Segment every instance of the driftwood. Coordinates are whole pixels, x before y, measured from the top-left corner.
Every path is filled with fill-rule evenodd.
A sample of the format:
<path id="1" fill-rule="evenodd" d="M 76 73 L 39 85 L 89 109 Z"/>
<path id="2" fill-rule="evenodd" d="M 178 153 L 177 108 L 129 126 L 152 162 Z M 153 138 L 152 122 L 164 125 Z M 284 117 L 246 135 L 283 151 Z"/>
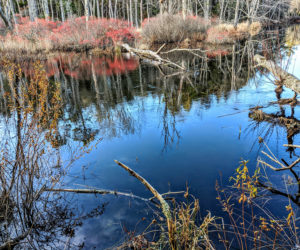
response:
<path id="1" fill-rule="evenodd" d="M 128 172 L 134 177 L 138 179 L 154 196 L 158 199 L 161 204 L 163 212 L 167 219 L 170 219 L 171 217 L 170 209 L 169 205 L 158 191 L 146 180 L 141 176 L 127 166 L 120 162 L 116 160 L 115 161 L 116 163 Z"/>
<path id="2" fill-rule="evenodd" d="M 252 109 L 250 113 L 249 114 L 249 118 L 253 119 L 254 121 L 261 122 L 267 122 L 276 125 L 278 125 L 287 129 L 287 137 L 289 138 L 300 132 L 300 121 L 297 119 L 293 117 L 286 117 L 281 115 L 273 114 L 268 114 L 259 109 Z"/>
<path id="3" fill-rule="evenodd" d="M 149 50 L 138 49 L 130 47 L 128 44 L 122 44 L 121 46 L 127 51 L 139 57 L 140 58 L 149 62 L 153 62 L 153 64 L 158 65 L 164 65 L 169 67 L 186 71 L 186 68 L 183 67 L 169 60 L 163 58 L 159 56 L 159 51 L 160 53 L 161 48 L 156 52 Z"/>
<path id="4" fill-rule="evenodd" d="M 291 89 L 297 93 L 299 94 L 300 92 L 300 80 L 298 79 L 293 75 L 289 73 L 283 69 L 279 66 L 274 63 L 273 61 L 269 60 L 268 60 L 264 57 L 260 55 L 256 55 L 255 54 L 254 59 L 257 63 L 257 66 L 260 66 L 265 68 L 271 72 L 284 86 Z"/>
<path id="5" fill-rule="evenodd" d="M 160 193 L 146 180 L 145 179 L 130 168 L 122 163 L 116 160 L 115 161 L 116 163 L 124 169 L 132 176 L 136 178 L 157 198 L 161 205 L 163 214 L 166 218 L 168 228 L 169 240 L 172 249 L 176 249 L 175 244 L 174 240 L 176 240 L 173 238 L 175 227 L 174 222 L 172 218 L 170 206 L 169 205 Z"/>

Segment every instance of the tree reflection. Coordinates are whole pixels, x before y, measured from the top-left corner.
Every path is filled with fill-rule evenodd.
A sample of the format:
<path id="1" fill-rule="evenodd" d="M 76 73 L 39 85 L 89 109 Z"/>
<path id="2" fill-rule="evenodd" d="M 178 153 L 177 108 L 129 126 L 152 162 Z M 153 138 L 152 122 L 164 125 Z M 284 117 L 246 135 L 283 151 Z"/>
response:
<path id="1" fill-rule="evenodd" d="M 43 66 L 38 62 L 32 65 L 33 70 L 29 81 L 25 78 L 19 64 L 15 64 L 8 60 L 2 59 L 1 64 L 2 69 L 6 76 L 6 81 L 1 80 L 3 107 L 6 107 L 8 116 L 1 116 L 1 126 L 0 179 L 0 249 L 10 249 L 17 245 L 27 248 L 42 248 L 46 246 L 53 247 L 62 245 L 65 239 L 73 237 L 76 227 L 80 226 L 84 217 L 79 217 L 73 206 L 59 194 L 45 191 L 61 183 L 63 177 L 74 159 L 62 159 L 58 148 L 59 122 L 62 112 L 62 104 L 59 84 L 55 82 L 49 82 Z M 102 214 L 105 206 L 100 206 L 85 216 L 97 216 Z"/>
<path id="2" fill-rule="evenodd" d="M 255 41 L 247 41 L 243 44 L 239 44 L 213 51 L 205 51 L 198 54 L 184 53 L 169 53 L 165 55 L 188 70 L 184 72 L 162 66 L 139 64 L 137 60 L 132 58 L 115 58 L 73 54 L 67 55 L 59 55 L 42 62 L 26 61 L 15 64 L 4 60 L 2 70 L 5 74 L 0 75 L 1 114 L 3 138 L 2 142 L 1 183 L 0 212 L 5 215 L 0 218 L 1 243 L 13 245 L 24 241 L 35 248 L 47 244 L 53 244 L 62 234 L 64 239 L 74 236 L 75 228 L 80 225 L 86 216 L 80 217 L 67 199 L 59 194 L 44 190 L 58 185 L 69 167 L 77 157 L 75 155 L 65 163 L 59 151 L 66 145 L 82 145 L 87 147 L 101 137 L 110 138 L 139 133 L 143 125 L 143 115 L 149 101 L 156 102 L 155 108 L 162 137 L 162 149 L 166 150 L 181 139 L 178 123 L 183 114 L 199 107 L 209 108 L 212 103 L 228 99 L 232 90 L 237 90 L 246 85 L 248 81 L 256 72 L 252 67 L 252 58 L 256 51 L 260 49 Z M 103 212 L 104 206 L 99 206 L 87 216 L 98 216 Z M 292 116 L 288 117 L 285 124 L 298 123 L 292 111 Z M 282 111 L 279 117 L 269 117 L 278 121 L 286 114 Z M 299 132 L 291 129 L 289 139 Z"/>
<path id="3" fill-rule="evenodd" d="M 199 102 L 208 109 L 216 96 L 217 101 L 221 99 L 227 100 L 232 90 L 237 90 L 246 84 L 249 78 L 254 75 L 254 70 L 251 66 L 254 53 L 258 46 L 256 42 L 248 41 L 244 44 L 237 44 L 214 50 L 210 49 L 198 53 L 180 52 L 168 53 L 164 56 L 188 69 L 186 73 L 168 67 L 143 64 L 139 65 L 138 61 L 131 57 L 116 58 L 74 54 L 61 54 L 42 62 L 45 68 L 48 79 L 52 82 L 59 82 L 62 99 L 62 114 L 59 118 L 59 128 L 57 132 L 56 141 L 59 145 L 65 145 L 69 141 L 80 141 L 87 144 L 95 139 L 97 134 L 107 138 L 119 137 L 125 134 L 139 133 L 142 126 L 142 116 L 145 108 L 144 102 L 151 96 L 160 100 L 158 108 L 164 149 L 179 141 L 180 132 L 177 128 L 178 116 L 184 112 L 190 112 L 193 106 L 193 102 Z M 32 62 L 26 61 L 20 64 L 26 77 L 30 78 L 32 74 Z M 6 112 L 7 108 L 3 107 L 2 112 Z"/>
<path id="4" fill-rule="evenodd" d="M 276 172 L 285 172 L 282 176 L 283 181 L 278 182 L 266 177 L 263 181 L 259 182 L 259 186 L 271 192 L 271 193 L 286 197 L 300 207 L 300 185 L 299 187 L 300 180 L 296 168 L 300 159 L 296 151 L 298 147 L 294 145 L 295 137 L 300 133 L 300 122 L 295 113 L 295 111 L 299 103 L 296 92 L 291 98 L 282 98 L 283 88 L 283 83 L 285 79 L 270 78 L 268 72 L 267 76 L 270 81 L 274 83 L 274 96 L 276 100 L 264 106 L 258 106 L 251 109 L 250 108 L 249 117 L 253 122 L 250 127 L 251 130 L 259 135 L 261 145 L 267 149 L 267 153 L 262 151 L 266 159 L 265 160 L 259 159 L 258 161 L 266 168 Z M 290 39 L 296 39 L 293 41 L 297 44 L 297 40 L 292 32 L 297 31 L 297 27 L 291 27 L 287 32 L 285 37 L 288 46 L 281 48 L 278 41 L 277 47 L 266 43 L 274 43 L 274 40 L 267 41 L 264 45 L 265 48 L 274 48 L 278 51 L 282 49 L 284 54 L 290 56 L 283 61 L 281 53 L 272 53 L 272 50 L 264 49 L 264 55 L 268 58 L 280 64 L 282 68 L 288 69 L 291 59 L 291 48 L 288 43 Z M 267 145 L 268 141 L 272 134 L 277 128 L 283 128 L 284 132 L 286 135 L 286 144 L 284 145 L 289 156 L 277 159 L 268 147 Z M 295 159 L 292 163 L 288 163 L 291 159 Z"/>

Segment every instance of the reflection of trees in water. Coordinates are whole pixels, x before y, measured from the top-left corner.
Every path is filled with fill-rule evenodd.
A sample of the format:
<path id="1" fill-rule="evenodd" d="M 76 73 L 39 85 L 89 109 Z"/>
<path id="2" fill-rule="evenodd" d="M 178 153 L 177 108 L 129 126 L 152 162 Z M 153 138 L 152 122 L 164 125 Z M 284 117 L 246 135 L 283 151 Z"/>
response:
<path id="1" fill-rule="evenodd" d="M 85 217 L 78 218 L 70 205 L 58 194 L 45 192 L 45 187 L 49 188 L 60 182 L 65 172 L 61 166 L 66 166 L 61 159 L 59 146 L 66 144 L 68 140 L 81 142 L 88 145 L 97 135 L 112 137 L 136 133 L 142 125 L 142 117 L 146 103 L 146 97 L 153 96 L 158 102 L 158 110 L 162 131 L 164 149 L 179 139 L 180 133 L 176 125 L 181 113 L 190 111 L 195 100 L 209 108 L 215 97 L 227 99 L 232 90 L 237 90 L 246 84 L 248 79 L 252 76 L 253 71 L 249 64 L 252 59 L 254 45 L 250 42 L 243 46 L 236 43 L 232 48 L 232 53 L 212 58 L 206 54 L 199 57 L 183 56 L 179 59 L 181 64 L 189 68 L 190 72 L 184 73 L 153 66 L 140 65 L 136 71 L 132 71 L 128 68 L 124 71 L 107 70 L 112 74 L 104 74 L 99 65 L 90 56 L 85 59 L 90 61 L 82 67 L 82 61 L 77 58 L 60 59 L 45 62 L 52 71 L 48 72 L 49 84 L 59 91 L 55 94 L 61 96 L 61 103 L 51 102 L 52 93 L 50 87 L 44 93 L 43 105 L 49 110 L 36 112 L 38 101 L 32 98 L 36 105 L 32 105 L 25 117 L 23 111 L 28 105 L 27 85 L 34 79 L 36 72 L 32 72 L 33 64 L 29 64 L 29 70 L 13 79 L 0 77 L 1 109 L 3 116 L 3 132 L 2 147 L 6 162 L 2 162 L 0 211 L 5 216 L 0 218 L 1 234 L 1 244 L 13 240 L 13 244 L 24 240 L 34 248 L 47 244 L 52 244 L 57 236 L 72 237 L 75 229 Z M 101 206 L 92 211 L 89 216 L 99 216 L 105 209 Z M 39 126 L 40 118 L 47 114 L 44 126 Z M 45 131 L 49 130 L 53 123 L 53 133 L 46 137 Z M 23 110 L 15 106 L 18 102 L 23 104 Z M 42 76 L 46 73 L 41 70 L 38 74 Z M 10 91 L 10 95 L 5 95 L 6 91 Z M 45 85 L 47 79 L 43 78 Z M 48 122 L 54 119 L 54 123 Z M 46 139 L 53 144 L 48 143 Z"/>
<path id="2" fill-rule="evenodd" d="M 142 125 L 142 119 L 145 106 L 145 98 L 151 95 L 159 100 L 160 124 L 162 124 L 162 133 L 165 145 L 178 140 L 180 134 L 176 127 L 178 116 L 183 111 L 187 112 L 191 110 L 194 101 L 200 102 L 204 107 L 209 108 L 214 99 L 228 98 L 232 90 L 237 90 L 246 84 L 248 79 L 254 74 L 251 65 L 255 46 L 253 42 L 246 42 L 246 44 L 238 44 L 214 51 L 205 52 L 197 55 L 189 53 L 171 54 L 165 55 L 187 68 L 189 72 L 180 72 L 173 69 L 142 64 L 138 66 L 136 60 L 131 58 L 106 58 L 87 55 L 78 55 L 74 54 L 57 56 L 44 62 L 49 80 L 60 82 L 64 111 L 60 119 L 58 138 L 61 144 L 65 144 L 68 139 L 81 141 L 87 143 L 94 140 L 97 133 L 107 137 L 117 137 L 123 134 L 132 134 L 138 132 Z M 32 68 L 29 62 L 22 63 L 26 75 L 30 78 Z"/>
<path id="3" fill-rule="evenodd" d="M 300 131 L 300 122 L 295 111 L 300 102 L 297 99 L 297 95 L 294 91 L 294 95 L 286 99 L 282 98 L 283 86 L 283 82 L 287 79 L 282 79 L 277 75 L 281 75 L 275 71 L 273 73 L 275 79 L 270 79 L 274 84 L 274 100 L 276 97 L 276 101 L 271 102 L 265 106 L 258 106 L 250 109 L 249 118 L 254 122 L 247 128 L 258 134 L 261 145 L 266 147 L 267 153 L 262 151 L 266 159 L 267 160 L 258 160 L 263 166 L 276 172 L 283 173 L 281 181 L 274 181 L 267 177 L 263 181 L 258 183 L 261 187 L 270 191 L 270 192 L 287 198 L 299 206 L 300 206 L 300 179 L 298 175 L 297 167 L 300 159 L 296 151 L 298 147 L 294 145 L 294 140 Z M 285 145 L 288 156 L 279 159 L 278 160 L 267 146 L 267 144 L 272 135 L 278 128 L 283 128 L 285 131 L 287 143 Z M 281 67 L 288 68 L 290 61 L 287 57 L 283 65 L 282 55 L 286 55 L 290 56 L 292 51 L 291 48 L 293 45 L 285 47 L 277 43 L 277 46 L 272 46 L 281 52 L 274 55 L 269 50 L 265 53 L 268 58 L 281 65 Z M 291 33 L 298 29 L 294 27 L 286 32 L 287 43 L 289 38 L 296 35 Z M 271 47 L 269 45 L 265 47 Z"/>
<path id="4" fill-rule="evenodd" d="M 61 110 L 61 99 L 59 85 L 48 81 L 42 66 L 38 63 L 33 64 L 33 74 L 28 81 L 24 78 L 20 66 L 4 59 L 1 64 L 7 76 L 7 85 L 1 88 L 6 87 L 2 100 L 3 107 L 10 111 L 10 116 L 1 116 L 0 187 L 0 249 L 9 249 L 18 245 L 25 248 L 41 249 L 47 247 L 62 247 L 69 244 L 64 242 L 74 236 L 75 228 L 81 225 L 86 216 L 97 216 L 103 214 L 104 206 L 96 207 L 90 214 L 80 217 L 76 208 L 61 195 L 46 191 L 60 184 L 64 175 L 74 159 L 62 159 L 56 138 L 59 131 L 58 122 Z"/>
<path id="5" fill-rule="evenodd" d="M 293 159 L 295 156 L 297 160 L 289 164 L 287 159 L 281 158 L 282 159 L 277 159 L 267 146 L 268 154 L 263 153 L 266 157 L 266 161 L 260 161 L 264 167 L 267 167 L 273 170 L 288 173 L 283 175 L 282 181 L 279 182 L 273 181 L 269 178 L 265 178 L 264 181 L 258 183 L 260 187 L 270 191 L 271 193 L 285 197 L 289 199 L 300 207 L 300 179 L 298 175 L 298 171 L 294 168 L 298 166 L 297 162 L 300 158 L 296 151 L 298 147 L 294 145 L 294 137 L 298 135 L 300 131 L 300 121 L 295 116 L 295 107 L 299 104 L 295 94 L 293 98 L 287 99 L 282 99 L 277 86 L 276 93 L 277 101 L 269 104 L 268 106 L 279 106 L 278 112 L 268 113 L 263 111 L 263 107 L 254 107 L 249 113 L 249 117 L 254 122 L 250 125 L 250 129 L 254 132 L 258 132 L 260 143 L 266 144 L 273 133 L 278 127 L 284 128 L 286 132 L 287 143 L 286 145 L 286 152 L 289 154 L 287 158 Z M 290 109 L 290 115 L 288 115 L 287 109 Z M 273 167 L 273 165 L 279 165 L 279 167 Z"/>

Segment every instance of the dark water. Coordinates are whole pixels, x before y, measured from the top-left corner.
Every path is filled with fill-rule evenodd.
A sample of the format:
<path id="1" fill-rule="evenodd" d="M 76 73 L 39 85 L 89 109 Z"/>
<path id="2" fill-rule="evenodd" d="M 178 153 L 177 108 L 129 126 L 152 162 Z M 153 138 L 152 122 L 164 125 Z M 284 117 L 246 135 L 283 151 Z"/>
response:
<path id="1" fill-rule="evenodd" d="M 60 82 L 64 105 L 64 112 L 59 123 L 59 132 L 61 145 L 59 149 L 63 159 L 70 155 L 71 150 L 86 145 L 93 145 L 92 150 L 75 161 L 63 181 L 62 188 L 90 188 L 114 190 L 131 193 L 148 199 L 151 195 L 144 186 L 115 164 L 115 159 L 128 165 L 145 178 L 161 193 L 184 190 L 189 187 L 189 192 L 199 199 L 202 215 L 206 214 L 208 209 L 214 215 L 221 215 L 216 195 L 215 186 L 216 180 L 222 180 L 225 186 L 242 159 L 249 160 L 249 168 L 253 170 L 262 147 L 258 142 L 258 136 L 263 137 L 273 153 L 290 161 L 290 153 L 282 145 L 288 143 L 299 144 L 299 137 L 296 132 L 289 139 L 286 127 L 266 122 L 258 123 L 249 118 L 249 108 L 256 106 L 267 106 L 262 111 L 281 115 L 284 108 L 286 117 L 291 116 L 291 106 L 267 105 L 272 101 L 277 101 L 272 76 L 250 67 L 252 55 L 263 51 L 261 43 L 250 42 L 245 45 L 236 45 L 226 48 L 228 54 L 223 52 L 218 56 L 208 54 L 197 57 L 189 55 L 174 55 L 178 62 L 191 70 L 186 74 L 180 74 L 175 70 L 138 62 L 135 58 L 109 59 L 86 55 L 61 55 L 44 62 L 49 79 Z M 75 206 L 78 213 L 82 215 L 104 204 L 104 213 L 82 219 L 82 224 L 76 227 L 74 236 L 64 244 L 80 244 L 85 241 L 84 247 L 88 249 L 95 247 L 99 249 L 115 246 L 122 242 L 130 230 L 137 233 L 142 232 L 155 216 L 151 205 L 140 200 L 118 196 L 103 196 L 92 194 L 71 194 L 65 196 L 71 206 Z M 277 62 L 286 65 L 288 60 L 288 71 L 300 78 L 300 46 L 293 46 L 291 57 L 275 58 Z M 286 204 L 283 198 L 273 200 L 273 211 L 278 217 Z M 281 182 L 282 175 L 270 171 L 270 177 L 276 182 Z M 294 92 L 285 88 L 281 98 L 291 98 Z M 282 40 L 280 44 L 283 54 L 290 51 Z M 299 109 L 296 105 L 293 117 L 298 118 Z M 28 63 L 26 73 L 30 78 L 30 63 Z"/>

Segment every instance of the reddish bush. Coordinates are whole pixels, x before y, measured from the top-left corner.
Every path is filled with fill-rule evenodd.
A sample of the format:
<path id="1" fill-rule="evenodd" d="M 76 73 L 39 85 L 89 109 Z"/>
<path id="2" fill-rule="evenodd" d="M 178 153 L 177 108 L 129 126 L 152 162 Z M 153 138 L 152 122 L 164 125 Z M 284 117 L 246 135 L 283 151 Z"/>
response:
<path id="1" fill-rule="evenodd" d="M 206 52 L 207 57 L 210 58 L 214 58 L 218 56 L 224 56 L 229 54 L 229 51 L 224 49 L 214 49 L 216 50 L 211 50 Z"/>
<path id="2" fill-rule="evenodd" d="M 207 30 L 207 34 L 206 41 L 209 43 L 216 44 L 220 44 L 233 43 L 235 40 L 235 33 L 233 25 L 221 24 L 219 25 L 213 26 Z"/>
<path id="3" fill-rule="evenodd" d="M 56 57 L 51 60 L 48 60 L 45 68 L 49 77 L 55 74 L 59 74 L 59 70 L 57 66 L 58 62 L 61 66 L 61 68 L 65 75 L 69 75 L 71 77 L 79 79 L 88 79 L 94 74 L 98 76 L 106 75 L 119 74 L 125 73 L 134 70 L 138 67 L 138 60 L 131 58 L 130 59 L 116 58 L 112 59 L 108 57 L 88 56 L 80 55 L 73 53 L 66 56 L 62 56 Z"/>
<path id="4" fill-rule="evenodd" d="M 130 43 L 134 41 L 136 34 L 136 32 L 132 25 L 125 21 L 113 19 L 90 18 L 88 22 L 86 22 L 85 17 L 81 17 L 68 20 L 65 22 L 59 22 L 48 21 L 44 19 L 38 19 L 32 23 L 28 17 L 18 17 L 17 20 L 18 23 L 15 27 L 13 31 L 2 38 L 4 44 L 3 46 L 7 48 L 18 46 L 22 49 L 24 48 L 41 49 L 54 49 L 71 48 L 75 46 L 83 46 L 92 48 L 97 47 L 104 48 L 115 45 L 120 42 L 125 42 Z"/>
<path id="5" fill-rule="evenodd" d="M 238 24 L 236 28 L 234 25 L 225 23 L 212 26 L 207 32 L 207 36 L 206 41 L 213 44 L 220 44 L 233 43 L 237 40 L 242 40 L 250 36 L 251 35 L 256 35 L 260 32 L 261 26 L 260 22 L 255 22 L 251 24 L 247 22 L 243 22 Z"/>

